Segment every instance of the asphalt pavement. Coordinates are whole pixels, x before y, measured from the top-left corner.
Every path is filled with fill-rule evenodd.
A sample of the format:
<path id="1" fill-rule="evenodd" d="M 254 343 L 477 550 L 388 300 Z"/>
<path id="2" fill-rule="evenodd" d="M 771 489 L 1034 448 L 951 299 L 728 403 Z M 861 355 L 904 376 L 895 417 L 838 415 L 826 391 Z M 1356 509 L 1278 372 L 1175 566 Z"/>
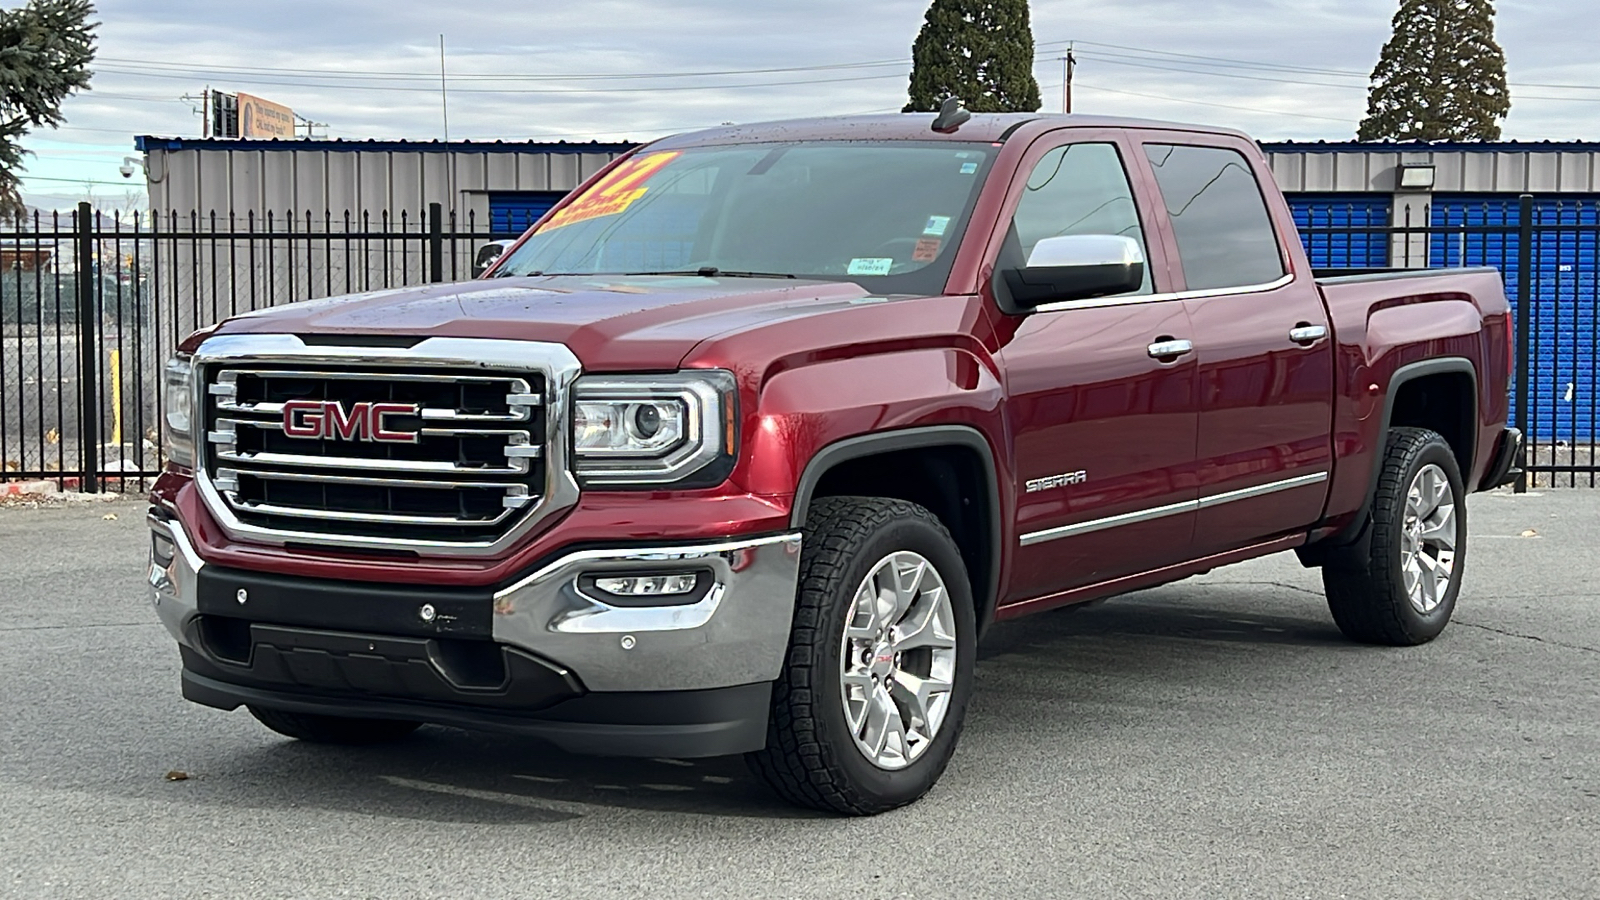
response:
<path id="1" fill-rule="evenodd" d="M 740 761 L 601 760 L 568 756 L 531 740 L 429 727 L 399 745 L 374 749 L 323 749 L 278 738 L 248 717 L 189 705 L 179 698 L 177 651 L 143 599 L 145 528 L 137 502 L 0 512 L 0 896 L 24 898 L 272 898 L 725 897 L 914 898 L 1141 897 L 1561 898 L 1600 896 L 1600 607 L 1595 600 L 1600 492 L 1568 491 L 1473 498 L 1467 580 L 1454 624 L 1432 645 L 1400 650 L 1347 644 L 1328 619 L 1317 573 L 1301 570 L 1292 555 L 1261 560 L 1077 611 L 1051 613 L 998 627 L 984 643 L 970 721 L 950 771 L 925 801 L 877 819 L 843 821 L 783 807 L 746 774 Z"/>

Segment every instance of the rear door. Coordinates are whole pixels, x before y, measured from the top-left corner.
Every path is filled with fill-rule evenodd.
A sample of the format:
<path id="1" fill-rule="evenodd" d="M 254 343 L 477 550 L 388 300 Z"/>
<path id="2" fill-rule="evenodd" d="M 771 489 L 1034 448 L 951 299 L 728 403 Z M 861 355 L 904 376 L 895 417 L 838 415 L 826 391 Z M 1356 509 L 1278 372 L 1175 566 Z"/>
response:
<path id="1" fill-rule="evenodd" d="M 1293 272 L 1284 242 L 1297 240 L 1289 214 L 1267 179 L 1272 178 L 1259 152 L 1245 141 L 1224 136 L 1142 133 L 1140 157 L 1159 190 L 1177 252 L 1183 302 L 1192 325 L 1198 369 L 1198 500 L 1194 550 L 1197 557 L 1228 551 L 1312 526 L 1322 517 L 1331 472 L 1335 348 L 1325 307 L 1310 272 Z"/>
<path id="2" fill-rule="evenodd" d="M 1040 600 L 1047 606 L 1053 594 L 1185 560 L 1190 552 L 1195 487 L 1193 470 L 1197 422 L 1195 399 L 1196 362 L 1192 352 L 1153 358 L 1151 345 L 1187 342 L 1193 337 L 1183 302 L 1170 293 L 1164 245 L 1144 221 L 1152 200 L 1145 185 L 1129 176 L 1129 159 L 1136 151 L 1123 132 L 1071 129 L 1043 136 L 1029 151 L 1012 194 L 996 269 L 1022 264 L 1038 240 L 1054 235 L 1113 234 L 1134 237 L 1145 249 L 1148 272 L 1144 286 L 1133 295 L 1045 305 L 1023 315 L 1001 315 L 999 325 L 1008 391 L 1006 414 L 1016 454 L 1019 537 L 1008 602 Z"/>

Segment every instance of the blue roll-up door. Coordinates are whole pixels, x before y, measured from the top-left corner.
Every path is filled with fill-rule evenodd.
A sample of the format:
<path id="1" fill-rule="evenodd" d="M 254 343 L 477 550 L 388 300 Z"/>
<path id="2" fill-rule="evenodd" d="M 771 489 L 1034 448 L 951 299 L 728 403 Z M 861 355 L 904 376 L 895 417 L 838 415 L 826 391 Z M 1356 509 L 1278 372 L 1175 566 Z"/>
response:
<path id="1" fill-rule="evenodd" d="M 566 195 L 564 191 L 517 191 L 513 192 L 490 192 L 489 198 L 491 229 L 496 236 L 517 236 L 526 230 Z"/>
<path id="2" fill-rule="evenodd" d="M 1365 227 L 1386 228 L 1391 224 L 1392 198 L 1388 195 L 1289 195 L 1289 202 L 1298 228 L 1323 228 L 1356 229 L 1351 231 L 1308 233 L 1302 231 L 1301 236 L 1312 266 L 1319 269 L 1384 268 L 1390 265 L 1390 236 L 1382 232 L 1364 233 L 1358 230 Z"/>
<path id="3" fill-rule="evenodd" d="M 1600 196 L 1537 200 L 1534 207 L 1533 276 L 1530 285 L 1530 360 L 1521 376 L 1527 379 L 1530 393 L 1529 430 L 1538 442 L 1588 441 L 1598 434 L 1597 345 L 1600 341 L 1597 325 L 1597 260 L 1600 256 L 1600 232 L 1561 226 L 1595 226 L 1600 220 Z M 1504 273 L 1507 293 L 1514 305 L 1520 289 L 1517 233 L 1450 233 L 1451 226 L 1519 226 L 1520 203 L 1516 197 L 1446 196 L 1435 197 L 1431 225 L 1438 230 L 1430 239 L 1431 267 L 1492 266 Z M 1513 390 L 1512 415 L 1517 415 Z"/>

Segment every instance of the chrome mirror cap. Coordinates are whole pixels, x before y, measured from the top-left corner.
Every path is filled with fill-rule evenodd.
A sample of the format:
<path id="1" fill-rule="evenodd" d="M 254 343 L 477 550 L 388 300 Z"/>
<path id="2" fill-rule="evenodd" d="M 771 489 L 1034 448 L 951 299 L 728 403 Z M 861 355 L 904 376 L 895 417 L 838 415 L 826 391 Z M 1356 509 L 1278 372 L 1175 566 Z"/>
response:
<path id="1" fill-rule="evenodd" d="M 1127 236 L 1102 234 L 1048 236 L 1038 242 L 1029 257 L 1027 267 L 1031 269 L 1036 268 L 1122 266 L 1143 265 L 1146 261 L 1139 242 Z"/>
<path id="2" fill-rule="evenodd" d="M 1041 239 L 1032 250 L 1026 266 L 1003 271 L 1007 293 L 999 298 L 1003 311 L 1024 315 L 1029 309 L 1049 303 L 1091 299 L 1135 292 L 1143 287 L 1146 271 L 1145 257 L 1141 243 L 1127 236 L 1105 234 L 1055 235 Z"/>

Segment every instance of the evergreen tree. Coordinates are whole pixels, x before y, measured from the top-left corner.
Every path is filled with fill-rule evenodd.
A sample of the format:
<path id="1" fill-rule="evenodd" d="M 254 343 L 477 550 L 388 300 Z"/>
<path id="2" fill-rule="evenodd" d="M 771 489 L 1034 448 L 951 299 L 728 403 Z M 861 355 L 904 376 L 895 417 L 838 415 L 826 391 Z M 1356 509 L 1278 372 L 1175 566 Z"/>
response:
<path id="1" fill-rule="evenodd" d="M 977 112 L 1037 111 L 1041 104 L 1038 86 L 1033 74 L 1034 46 L 1027 0 L 932 0 L 923 26 L 913 45 L 913 69 L 910 76 L 909 101 L 903 111 L 937 111 L 945 98 L 958 97 L 967 109 Z"/>
<path id="2" fill-rule="evenodd" d="M 17 217 L 25 211 L 19 192 L 19 177 L 25 152 L 19 142 L 30 130 L 41 125 L 57 126 L 65 120 L 60 111 L 61 102 L 74 91 L 87 88 L 92 74 L 88 67 L 94 56 L 94 24 L 87 21 L 95 10 L 90 0 L 31 0 L 21 8 L 0 10 L 0 217 Z"/>
<path id="3" fill-rule="evenodd" d="M 1393 20 L 1394 35 L 1384 48 L 1372 75 L 1367 116 L 1359 126 L 1359 140 L 1494 141 L 1501 137 L 1500 123 L 1510 111 L 1504 54 L 1494 37 L 1494 7 L 1491 0 L 1403 0 Z"/>

